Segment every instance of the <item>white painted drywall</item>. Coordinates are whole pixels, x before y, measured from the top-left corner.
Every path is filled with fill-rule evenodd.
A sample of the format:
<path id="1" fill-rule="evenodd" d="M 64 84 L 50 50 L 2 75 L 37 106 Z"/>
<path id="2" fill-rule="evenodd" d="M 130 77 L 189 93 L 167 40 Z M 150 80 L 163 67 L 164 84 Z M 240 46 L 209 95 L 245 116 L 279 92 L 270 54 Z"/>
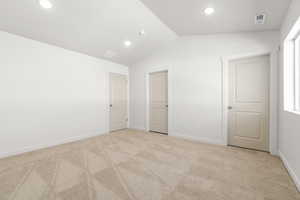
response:
<path id="1" fill-rule="evenodd" d="M 290 173 L 297 185 L 300 192 L 300 115 L 295 114 L 284 111 L 283 96 L 283 42 L 285 38 L 297 20 L 300 16 L 300 0 L 293 0 L 281 29 L 281 46 L 280 61 L 280 65 L 281 63 L 279 75 L 280 79 L 280 92 L 279 115 L 279 151 L 282 158 Z"/>
<path id="2" fill-rule="evenodd" d="M 128 68 L 124 66 L 67 50 L 35 41 L 27 39 L 4 32 L 0 32 L 0 157 L 6 156 L 47 146 L 66 142 L 94 135 L 101 134 L 108 132 L 109 123 L 108 118 L 109 113 L 108 78 L 109 72 L 128 74 Z"/>
<path id="3" fill-rule="evenodd" d="M 27 0 L 23 1 L 17 0 L 6 0 L 1 2 L 0 11 L 0 30 L 4 31 L 68 49 L 83 53 L 94 57 L 103 58 L 126 65 L 146 56 L 155 48 L 168 41 L 175 39 L 178 36 L 168 27 L 148 8 L 140 0 L 70 0 L 51 0 L 53 3 L 53 9 L 44 9 L 39 6 L 38 0 Z M 123 43 L 124 40 L 130 40 L 132 44 L 131 48 L 124 48 Z M 138 32 L 144 29 L 146 33 L 145 37 L 140 37 Z M 110 52 L 117 55 L 110 57 Z"/>
<path id="4" fill-rule="evenodd" d="M 178 1 L 170 0 L 140 0 L 149 8 L 169 27 L 180 35 L 195 35 L 204 34 L 227 33 L 235 33 L 245 31 L 258 31 L 275 30 L 280 28 L 283 19 L 291 0 L 239 0 L 221 0 L 217 1 L 209 0 L 192 0 L 184 1 L 176 0 Z M 260 14 L 260 12 L 267 14 L 267 19 L 265 25 L 256 25 L 254 22 L 254 14 Z M 215 12 L 212 16 L 208 17 L 203 13 L 204 9 L 210 6 L 215 7 Z"/>
<path id="5" fill-rule="evenodd" d="M 222 132 L 222 57 L 229 57 L 244 54 L 255 54 L 258 52 L 276 52 L 279 42 L 279 32 L 275 31 L 273 32 L 250 33 L 228 34 L 222 34 L 198 36 L 184 37 L 178 39 L 162 49 L 140 62 L 129 68 L 130 74 L 130 97 L 131 101 L 130 114 L 130 127 L 140 129 L 146 129 L 147 124 L 146 121 L 147 104 L 146 91 L 146 74 L 150 72 L 169 69 L 169 111 L 171 116 L 169 116 L 169 134 L 213 143 L 223 143 Z"/>

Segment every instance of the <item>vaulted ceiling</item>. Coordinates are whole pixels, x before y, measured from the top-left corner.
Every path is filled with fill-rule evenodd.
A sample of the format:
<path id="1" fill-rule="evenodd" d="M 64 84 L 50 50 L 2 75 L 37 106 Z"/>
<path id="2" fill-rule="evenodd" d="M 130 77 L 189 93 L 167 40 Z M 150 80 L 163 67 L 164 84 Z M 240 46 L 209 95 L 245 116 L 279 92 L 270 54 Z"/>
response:
<path id="1" fill-rule="evenodd" d="M 38 0 L 2 0 L 0 3 L 0 30 L 23 36 L 29 38 L 93 56 L 100 58 L 104 58 L 122 64 L 129 65 L 149 54 L 156 48 L 162 44 L 177 37 L 175 33 L 161 22 L 153 13 L 138 0 L 51 0 L 54 8 L 48 9 L 44 9 L 40 7 Z M 122 44 L 127 40 L 131 40 L 132 44 L 128 49 Z M 140 37 L 139 33 L 141 30 L 145 30 L 145 35 Z"/>
<path id="2" fill-rule="evenodd" d="M 225 33 L 233 32 L 256 31 L 274 30 L 279 29 L 289 6 L 291 0 L 141 0 L 144 4 L 154 12 L 162 21 L 179 35 L 193 35 L 202 34 Z M 255 24 L 255 15 L 259 14 L 266 14 L 266 20 L 264 25 Z M 215 12 L 212 16 L 206 16 L 204 13 L 204 9 L 210 7 L 214 8 Z"/>
<path id="3" fill-rule="evenodd" d="M 170 41 L 175 39 L 180 35 L 190 35 L 250 31 L 259 31 L 279 29 L 291 0 L 176 0 L 57 0 L 50 0 L 54 7 L 50 9 L 44 9 L 40 7 L 38 0 L 2 0 L 0 6 L 0 30 L 23 36 L 29 38 L 79 52 L 92 56 L 106 59 L 129 66 L 150 54 L 162 45 Z M 267 18 L 265 25 L 258 25 L 254 23 L 254 15 L 263 13 L 266 14 Z M 208 7 L 214 7 L 215 13 L 210 16 L 205 16 L 203 10 Z M 132 45 L 128 47 L 123 46 L 126 40 L 132 41 Z M 142 30 L 146 32 L 142 35 L 138 34 Z"/>

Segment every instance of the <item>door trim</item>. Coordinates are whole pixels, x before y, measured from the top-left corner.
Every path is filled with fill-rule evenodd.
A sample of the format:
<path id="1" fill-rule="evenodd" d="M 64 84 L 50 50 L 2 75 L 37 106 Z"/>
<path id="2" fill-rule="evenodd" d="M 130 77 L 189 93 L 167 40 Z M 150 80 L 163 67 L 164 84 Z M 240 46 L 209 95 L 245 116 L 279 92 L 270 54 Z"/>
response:
<path id="1" fill-rule="evenodd" d="M 126 76 L 127 80 L 127 86 L 126 84 L 127 90 L 127 125 L 126 123 L 127 127 L 125 128 L 129 128 L 130 120 L 129 118 L 130 114 L 130 97 L 129 78 L 129 74 L 125 73 L 112 72 L 108 72 L 108 89 L 107 87 L 108 93 L 108 105 L 107 103 L 108 111 L 108 133 L 115 132 L 110 130 L 111 126 L 110 128 L 111 111 L 110 113 L 111 96 L 111 82 L 110 75 L 113 74 L 123 75 Z"/>
<path id="2" fill-rule="evenodd" d="M 150 130 L 150 82 L 149 84 L 150 78 L 150 74 L 158 72 L 167 72 L 168 82 L 168 131 L 167 135 L 170 135 L 171 121 L 171 111 L 172 107 L 170 97 L 171 92 L 170 81 L 171 83 L 170 69 L 167 67 L 163 67 L 165 68 L 160 68 L 159 70 L 155 70 L 146 72 L 146 117 L 145 115 L 146 123 L 146 131 L 149 132 Z"/>
<path id="3" fill-rule="evenodd" d="M 270 60 L 270 66 L 269 75 L 270 79 L 269 86 L 269 141 L 269 150 L 272 155 L 278 155 L 278 146 L 277 142 L 278 140 L 277 119 L 278 115 L 277 111 L 278 93 L 277 89 L 278 87 L 278 54 L 279 56 L 278 50 L 273 51 L 266 51 L 244 54 L 237 55 L 226 57 L 221 57 L 222 65 L 222 128 L 223 144 L 228 146 L 228 138 L 229 134 L 228 129 L 228 111 L 227 107 L 229 106 L 228 99 L 229 96 L 228 91 L 229 88 L 228 83 L 229 77 L 228 71 L 230 61 L 241 59 L 258 56 L 269 56 Z"/>

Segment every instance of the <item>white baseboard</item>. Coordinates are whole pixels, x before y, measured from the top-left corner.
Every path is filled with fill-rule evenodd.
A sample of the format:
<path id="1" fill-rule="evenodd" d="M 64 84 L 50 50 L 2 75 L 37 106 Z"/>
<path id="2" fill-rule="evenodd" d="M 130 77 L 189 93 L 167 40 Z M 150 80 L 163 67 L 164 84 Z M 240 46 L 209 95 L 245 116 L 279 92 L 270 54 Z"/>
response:
<path id="1" fill-rule="evenodd" d="M 107 134 L 102 132 L 96 131 L 89 133 L 67 138 L 62 139 L 58 141 L 54 141 L 46 143 L 40 144 L 24 147 L 24 148 L 9 152 L 0 152 L 0 158 L 4 158 L 7 157 L 21 154 L 37 150 L 51 147 L 59 145 L 76 141 L 81 140 L 88 138 L 97 136 L 105 134 Z"/>
<path id="2" fill-rule="evenodd" d="M 300 180 L 299 178 L 294 171 L 286 158 L 283 153 L 279 150 L 278 153 L 279 151 L 279 155 L 285 166 L 287 170 L 294 182 L 299 192 L 300 192 Z"/>
<path id="3" fill-rule="evenodd" d="M 129 127 L 129 129 L 137 130 L 142 131 L 146 131 L 146 128 L 142 127 Z"/>
<path id="4" fill-rule="evenodd" d="M 196 141 L 204 143 L 219 145 L 223 145 L 224 147 L 224 143 L 222 141 L 214 140 L 207 138 L 205 138 L 190 136 L 178 133 L 169 133 L 169 136 L 172 136 L 181 138 L 189 140 Z"/>
<path id="5" fill-rule="evenodd" d="M 213 140 L 208 138 L 203 138 L 190 136 L 183 134 L 178 133 L 170 131 L 169 130 L 168 136 L 172 136 L 182 138 L 187 140 L 196 141 L 204 143 L 219 145 L 225 146 L 224 142 L 222 141 Z M 130 129 L 142 131 L 147 131 L 145 127 L 130 127 Z"/>

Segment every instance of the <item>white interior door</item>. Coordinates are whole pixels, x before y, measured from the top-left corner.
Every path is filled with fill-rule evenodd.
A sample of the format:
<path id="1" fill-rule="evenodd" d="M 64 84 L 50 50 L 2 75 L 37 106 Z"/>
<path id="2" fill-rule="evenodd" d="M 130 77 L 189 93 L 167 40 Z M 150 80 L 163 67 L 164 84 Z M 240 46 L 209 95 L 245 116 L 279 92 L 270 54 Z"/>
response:
<path id="1" fill-rule="evenodd" d="M 153 131 L 167 134 L 168 132 L 168 71 L 163 71 L 165 72 L 161 72 L 151 73 L 149 79 L 150 99 L 149 104 L 150 102 L 150 116 L 149 125 L 150 131 Z"/>
<path id="2" fill-rule="evenodd" d="M 128 104 L 127 95 L 127 76 L 125 75 L 110 73 L 110 131 L 114 131 L 127 128 L 128 114 L 127 108 Z"/>
<path id="3" fill-rule="evenodd" d="M 269 56 L 259 56 L 232 61 L 229 66 L 229 110 L 228 115 L 229 123 L 228 121 L 229 133 L 229 145 L 237 146 L 265 151 L 269 151 L 269 128 L 268 124 L 269 120 L 269 78 L 270 60 Z"/>

